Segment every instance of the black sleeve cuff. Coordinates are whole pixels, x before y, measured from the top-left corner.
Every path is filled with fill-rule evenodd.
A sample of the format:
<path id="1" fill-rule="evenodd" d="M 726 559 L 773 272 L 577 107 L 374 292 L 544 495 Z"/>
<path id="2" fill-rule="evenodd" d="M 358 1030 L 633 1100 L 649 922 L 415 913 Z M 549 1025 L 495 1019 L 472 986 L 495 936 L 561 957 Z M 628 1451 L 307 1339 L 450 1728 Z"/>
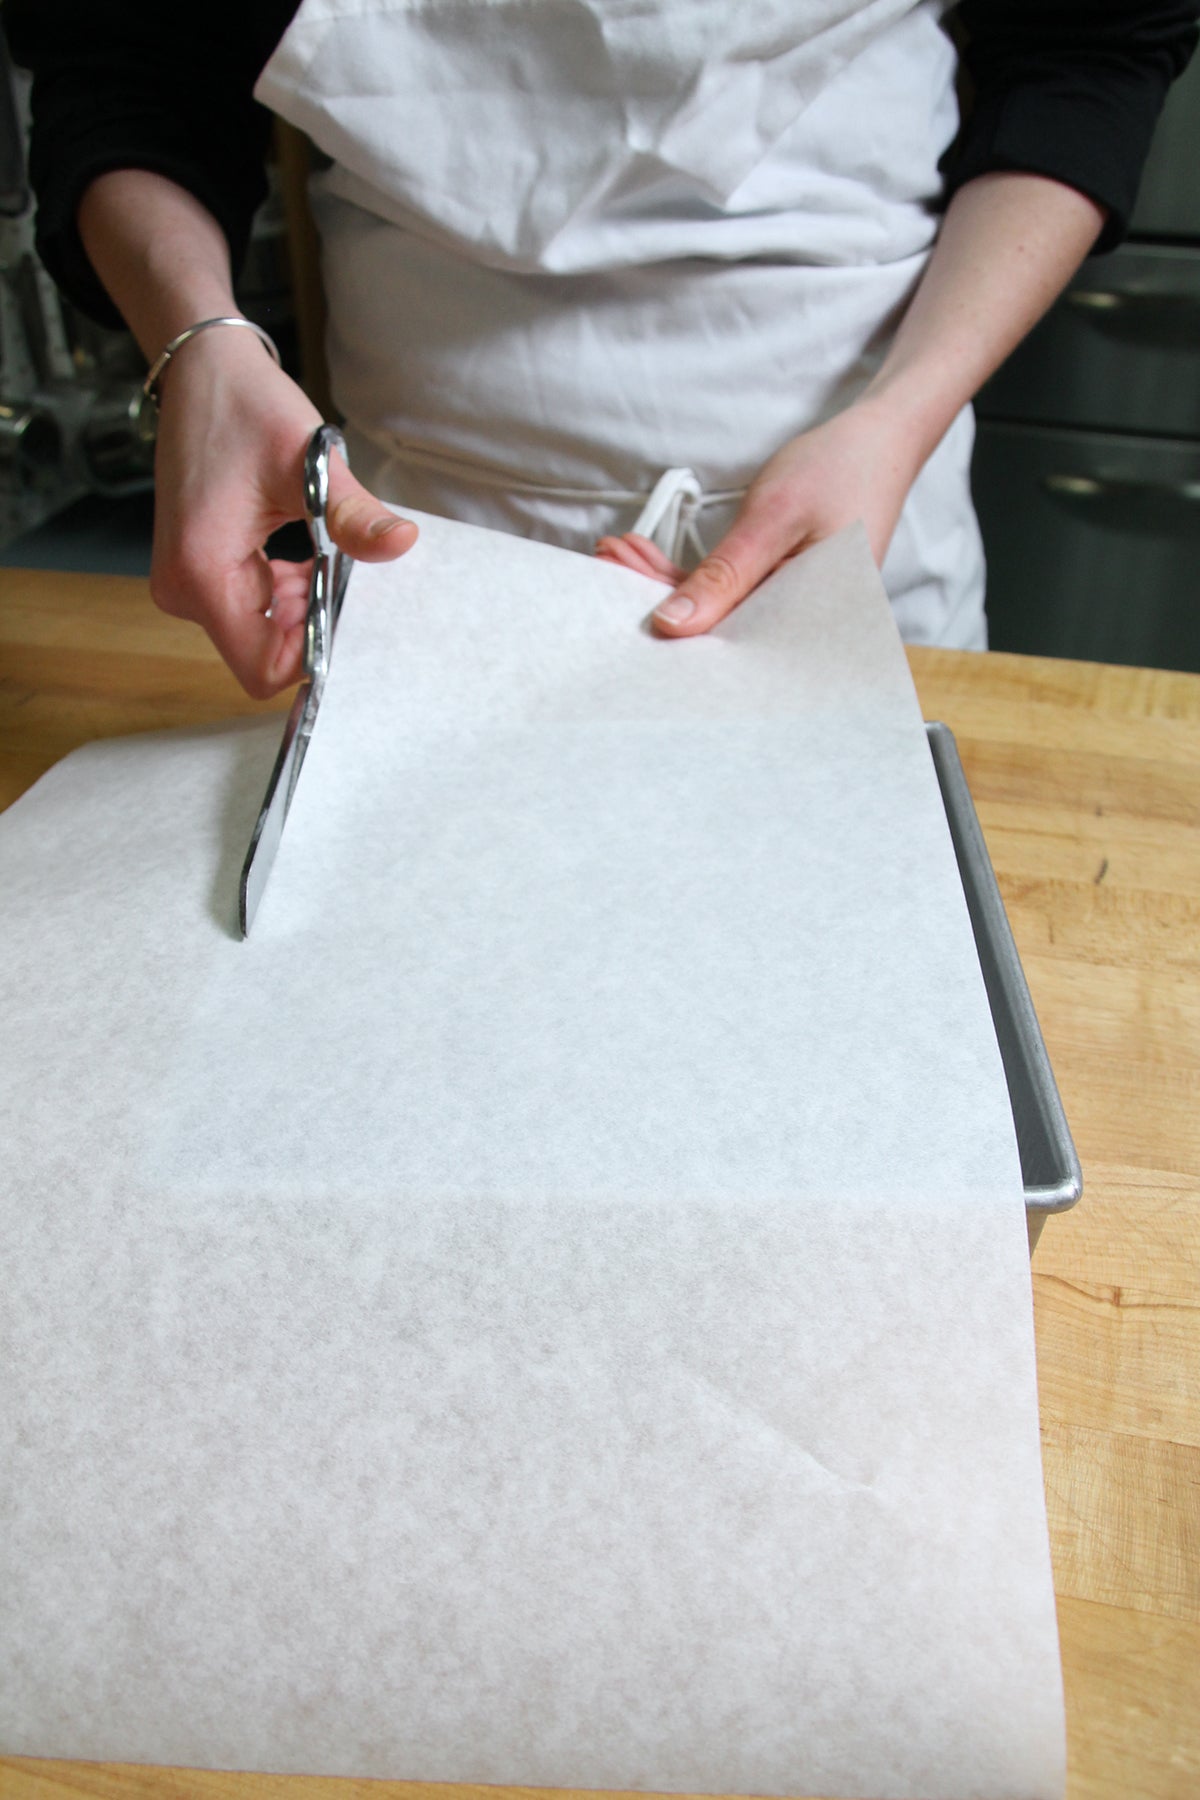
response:
<path id="1" fill-rule="evenodd" d="M 1043 175 L 1076 188 L 1105 208 L 1108 216 L 1095 250 L 1112 250 L 1127 233 L 1150 141 L 1170 83 L 1186 65 L 1196 41 L 1198 7 L 1189 0 L 1167 0 L 1157 7 L 1120 0 L 1089 0 L 1087 5 L 1060 0 L 1010 1 L 1004 6 L 969 0 L 959 11 L 967 36 L 963 60 L 976 91 L 959 140 L 946 164 L 948 195 L 970 180 L 988 172 L 1019 171 Z"/>
<path id="2" fill-rule="evenodd" d="M 79 237 L 75 216 L 84 190 L 100 174 L 120 168 L 141 168 L 163 175 L 189 191 L 213 214 L 229 243 L 235 272 L 244 260 L 252 218 L 266 191 L 264 164 L 271 116 L 252 99 L 253 81 L 291 10 L 291 0 L 207 1 L 208 11 L 198 15 L 147 5 L 145 0 L 6 0 L 3 16 L 15 60 L 33 70 L 30 176 L 38 201 L 37 252 L 68 299 L 105 326 L 119 326 L 122 319 L 95 274 Z"/>
<path id="3" fill-rule="evenodd" d="M 68 299 L 103 325 L 121 326 L 121 317 L 96 276 L 79 236 L 75 217 L 82 194 L 93 179 L 113 169 L 135 167 L 159 173 L 191 192 L 213 214 L 229 242 L 233 269 L 238 270 L 244 258 L 253 214 L 267 191 L 263 164 L 271 116 L 256 106 L 234 131 L 226 125 L 219 147 L 198 138 L 191 119 L 148 110 L 131 95 L 112 89 L 103 112 L 73 104 L 72 82 L 66 77 L 50 86 L 35 114 L 30 156 L 30 177 L 38 197 L 36 243 L 39 256 Z"/>
<path id="4" fill-rule="evenodd" d="M 1085 90 L 1062 95 L 1053 84 L 982 96 L 978 100 L 947 175 L 949 195 L 971 179 L 988 172 L 1015 171 L 1044 175 L 1078 189 L 1107 210 L 1107 218 L 1094 252 L 1108 251 L 1120 243 L 1127 233 L 1155 120 L 1140 116 L 1114 121 L 1112 102 Z"/>

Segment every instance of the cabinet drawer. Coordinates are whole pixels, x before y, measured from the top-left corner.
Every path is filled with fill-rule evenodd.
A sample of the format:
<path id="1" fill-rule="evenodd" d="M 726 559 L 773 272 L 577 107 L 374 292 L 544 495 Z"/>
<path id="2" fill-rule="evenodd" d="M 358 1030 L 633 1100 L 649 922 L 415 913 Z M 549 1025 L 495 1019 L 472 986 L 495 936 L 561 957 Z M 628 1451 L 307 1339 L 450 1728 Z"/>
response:
<path id="1" fill-rule="evenodd" d="M 1110 256 L 1086 264 L 1062 298 L 980 394 L 979 416 L 1200 438 L 1200 251 L 1176 247 L 1127 246 Z"/>
<path id="2" fill-rule="evenodd" d="M 987 552 L 989 636 L 993 649 L 1200 671 L 1200 444 L 980 421 L 973 475 L 975 495 Z"/>

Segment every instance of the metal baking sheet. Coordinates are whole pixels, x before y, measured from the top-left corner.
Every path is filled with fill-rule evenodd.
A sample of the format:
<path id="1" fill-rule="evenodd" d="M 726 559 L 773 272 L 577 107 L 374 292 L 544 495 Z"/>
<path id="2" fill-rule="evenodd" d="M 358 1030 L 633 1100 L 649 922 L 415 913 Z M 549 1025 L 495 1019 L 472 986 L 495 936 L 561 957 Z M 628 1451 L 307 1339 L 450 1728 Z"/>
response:
<path id="1" fill-rule="evenodd" d="M 1001 1053 L 1015 1125 L 1024 1186 L 1030 1251 L 1035 1247 L 1046 1216 L 1071 1208 L 1080 1198 L 1083 1184 L 1081 1168 L 1035 1011 L 953 735 L 945 723 L 928 722 L 926 730 L 954 846 Z"/>

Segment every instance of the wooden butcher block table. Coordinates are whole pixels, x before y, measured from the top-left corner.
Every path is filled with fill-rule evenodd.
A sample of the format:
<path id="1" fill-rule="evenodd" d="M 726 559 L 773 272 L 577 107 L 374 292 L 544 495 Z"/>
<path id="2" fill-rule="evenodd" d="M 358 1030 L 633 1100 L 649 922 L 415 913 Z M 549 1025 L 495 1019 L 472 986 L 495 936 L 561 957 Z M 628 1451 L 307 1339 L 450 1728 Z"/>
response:
<path id="1" fill-rule="evenodd" d="M 1074 1211 L 1048 1221 L 1034 1260 L 1043 1450 L 1067 1695 L 1071 1800 L 1195 1800 L 1200 1794 L 1200 677 L 1004 656 L 913 649 L 910 660 L 925 714 L 954 729 L 1084 1168 L 1084 1199 Z M 255 712 L 198 631 L 155 613 L 141 581 L 0 570 L 0 805 L 10 803 L 55 760 L 87 739 Z M 266 1800 L 429 1800 L 467 1791 L 383 1784 L 0 1759 L 2 1800 L 63 1800 L 67 1794 Z"/>

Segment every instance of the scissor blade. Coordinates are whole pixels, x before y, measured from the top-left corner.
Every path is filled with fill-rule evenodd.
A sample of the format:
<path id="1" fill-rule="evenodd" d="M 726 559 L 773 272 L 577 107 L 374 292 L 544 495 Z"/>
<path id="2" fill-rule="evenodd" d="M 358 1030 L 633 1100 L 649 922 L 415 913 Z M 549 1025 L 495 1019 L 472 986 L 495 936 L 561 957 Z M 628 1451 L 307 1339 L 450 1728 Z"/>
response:
<path id="1" fill-rule="evenodd" d="M 320 689 L 311 681 L 302 685 L 296 695 L 286 723 L 279 751 L 242 869 L 239 887 L 239 919 L 242 936 L 247 937 L 265 890 L 276 856 L 295 788 L 315 723 L 320 699 Z"/>

